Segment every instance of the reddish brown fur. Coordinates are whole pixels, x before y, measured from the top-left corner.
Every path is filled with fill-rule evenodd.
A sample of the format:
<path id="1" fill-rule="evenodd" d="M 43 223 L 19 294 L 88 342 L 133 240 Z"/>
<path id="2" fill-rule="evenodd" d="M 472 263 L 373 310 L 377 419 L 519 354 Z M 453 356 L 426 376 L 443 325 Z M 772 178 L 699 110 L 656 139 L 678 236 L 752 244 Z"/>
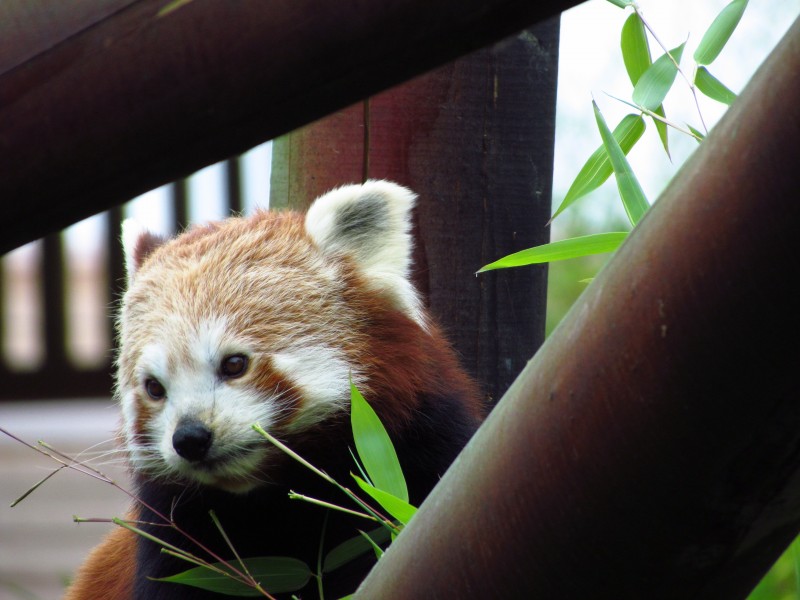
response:
<path id="1" fill-rule="evenodd" d="M 149 339 L 168 338 L 179 353 L 189 354 L 188 342 L 170 331 L 162 315 L 179 316 L 182 325 L 193 325 L 222 315 L 237 338 L 249 340 L 255 348 L 247 375 L 228 384 L 250 386 L 262 391 L 264 397 L 280 395 L 282 411 L 273 426 L 273 433 L 291 445 L 314 439 L 314 432 L 303 431 L 284 437 L 296 415 L 302 412 L 303 394 L 288 377 L 276 370 L 269 356 L 282 350 L 289 339 L 310 338 L 341 352 L 347 363 L 358 370 L 359 386 L 391 433 L 402 433 L 414 424 L 422 408 L 420 398 L 458 398 L 468 416 L 479 422 L 483 411 L 475 385 L 460 368 L 451 348 L 434 324 L 426 324 L 427 331 L 406 311 L 400 310 L 391 296 L 374 290 L 353 259 L 344 254 L 322 256 L 305 229 L 303 214 L 259 212 L 248 219 L 235 219 L 195 228 L 157 248 L 152 242 L 140 247 L 136 285 L 129 291 L 120 323 L 121 350 L 118 387 L 136 390 L 134 435 L 144 435 L 157 409 L 142 390 L 135 367 Z M 66 600 L 126 599 L 133 594 L 136 535 L 122 528 L 114 530 L 90 555 L 67 594 Z M 264 463 L 265 479 L 269 479 L 269 464 Z"/>
<path id="2" fill-rule="evenodd" d="M 134 434 L 138 437 L 146 436 L 147 428 L 147 424 L 152 415 L 153 409 L 151 405 L 140 400 L 138 402 L 138 407 L 137 418 L 134 424 Z"/>
<path id="3" fill-rule="evenodd" d="M 131 597 L 135 572 L 135 560 L 137 535 L 126 529 L 119 527 L 111 531 L 98 546 L 94 548 L 76 574 L 74 582 L 68 589 L 63 600 L 123 600 Z"/>
<path id="4" fill-rule="evenodd" d="M 274 371 L 271 365 L 255 365 L 254 368 L 256 375 L 254 376 L 253 385 L 259 389 L 272 391 L 281 398 L 281 409 L 280 418 L 275 425 L 279 426 L 284 425 L 292 422 L 296 416 L 301 407 L 302 397 L 301 393 L 295 388 L 291 382 Z"/>
<path id="5" fill-rule="evenodd" d="M 465 399 L 471 415 L 477 419 L 481 418 L 483 411 L 476 385 L 458 365 L 451 347 L 434 324 L 428 325 L 430 335 L 424 335 L 409 317 L 393 308 L 387 300 L 364 292 L 364 285 L 354 271 L 350 268 L 347 278 L 346 294 L 348 301 L 355 305 L 359 314 L 371 315 L 371 319 L 362 323 L 364 344 L 354 350 L 358 357 L 358 364 L 366 368 L 368 383 L 362 391 L 379 410 L 384 425 L 391 431 L 399 431 L 411 421 L 418 406 L 418 398 L 425 393 L 435 395 L 452 393 Z"/>

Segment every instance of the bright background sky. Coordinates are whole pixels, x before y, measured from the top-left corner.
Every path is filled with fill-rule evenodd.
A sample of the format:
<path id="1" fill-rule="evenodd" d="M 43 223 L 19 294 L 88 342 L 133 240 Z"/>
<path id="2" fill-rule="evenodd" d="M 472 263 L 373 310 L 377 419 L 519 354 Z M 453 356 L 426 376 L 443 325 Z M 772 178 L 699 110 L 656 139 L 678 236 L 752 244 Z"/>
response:
<path id="1" fill-rule="evenodd" d="M 607 94 L 629 100 L 632 88 L 623 64 L 619 47 L 621 27 L 632 10 L 621 10 L 605 0 L 592 0 L 564 13 L 562 17 L 553 200 L 558 205 L 585 160 L 601 143 L 591 106 L 591 97 L 595 98 L 611 128 L 633 109 L 611 98 Z M 800 13 L 800 0 L 750 0 L 739 26 L 718 58 L 709 67 L 710 72 L 738 94 Z M 719 12 L 728 4 L 728 0 L 639 0 L 639 5 L 646 19 L 666 46 L 672 49 L 688 39 L 681 65 L 689 75 L 693 67 L 692 55 L 703 34 Z M 694 140 L 672 130 L 669 135 L 673 163 L 665 155 L 652 122 L 648 118 L 647 130 L 629 155 L 629 160 L 649 200 L 653 202 L 664 188 L 673 174 L 698 145 Z M 687 122 L 701 130 L 696 107 L 687 85 L 679 76 L 664 104 L 668 118 L 680 124 Z M 621 222 L 625 219 L 612 177 L 601 189 L 574 205 L 599 220 L 614 214 Z M 701 96 L 700 102 L 704 120 L 710 129 L 725 111 L 726 106 Z M 654 60 L 664 51 L 650 38 L 650 49 Z M 555 219 L 553 237 L 559 237 L 559 220 Z"/>
<path id="2" fill-rule="evenodd" d="M 590 101 L 595 97 L 611 128 L 632 109 L 610 98 L 606 93 L 629 100 L 631 90 L 619 49 L 620 30 L 631 9 L 623 11 L 605 0 L 591 0 L 564 13 L 562 18 L 553 200 L 555 207 L 560 202 L 583 163 L 600 143 Z M 711 72 L 737 94 L 800 13 L 800 0 L 751 0 L 740 24 L 727 46 L 710 68 Z M 691 72 L 691 56 L 703 33 L 728 0 L 640 0 L 639 5 L 661 40 L 671 49 L 688 38 L 682 66 Z M 648 130 L 628 157 L 650 202 L 658 196 L 676 169 L 696 147 L 695 141 L 674 132 L 670 133 L 673 163 L 664 154 L 652 123 L 648 121 Z M 190 218 L 201 221 L 220 218 L 223 214 L 224 187 L 221 168 L 212 165 L 190 179 Z M 266 143 L 246 154 L 243 160 L 243 180 L 245 207 L 266 203 L 269 195 L 269 171 L 271 145 Z M 165 189 L 161 188 L 139 198 L 129 205 L 128 212 L 154 231 L 169 233 Z M 574 206 L 592 221 L 600 222 L 624 215 L 616 197 L 615 185 L 612 177 L 602 188 Z M 68 247 L 71 254 L 92 254 L 104 243 L 102 218 L 95 217 L 68 229 Z M 686 85 L 679 79 L 665 102 L 667 117 L 700 128 L 696 108 Z M 710 128 L 724 111 L 724 105 L 702 98 L 701 103 L 704 119 Z M 651 38 L 651 51 L 654 59 L 663 52 Z M 552 233 L 553 240 L 562 237 L 558 218 Z"/>

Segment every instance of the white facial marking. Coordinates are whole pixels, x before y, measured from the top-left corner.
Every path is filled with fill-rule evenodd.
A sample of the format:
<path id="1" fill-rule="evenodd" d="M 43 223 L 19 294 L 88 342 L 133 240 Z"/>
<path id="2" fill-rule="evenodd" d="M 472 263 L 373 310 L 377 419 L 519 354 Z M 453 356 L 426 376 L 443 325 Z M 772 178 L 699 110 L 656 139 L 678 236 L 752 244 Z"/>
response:
<path id="1" fill-rule="evenodd" d="M 290 431 L 302 430 L 313 426 L 335 411 L 346 409 L 350 398 L 349 377 L 352 370 L 342 351 L 310 341 L 272 355 L 273 365 L 285 377 L 302 391 L 303 403 L 298 417 L 290 426 Z M 357 373 L 353 372 L 353 380 L 358 383 Z"/>
<path id="2" fill-rule="evenodd" d="M 136 446 L 129 436 L 133 465 L 162 476 L 178 476 L 211 485 L 220 485 L 220 480 L 225 480 L 224 488 L 236 492 L 246 491 L 259 483 L 257 468 L 268 452 L 268 445 L 251 427 L 256 422 L 268 429 L 274 422 L 278 409 L 278 398 L 265 396 L 256 389 L 241 382 L 227 381 L 220 374 L 219 369 L 222 359 L 232 354 L 253 355 L 248 343 L 237 342 L 229 336 L 224 319 L 212 319 L 193 330 L 185 329 L 181 332 L 185 345 L 169 345 L 169 335 L 145 347 L 137 366 L 138 385 L 142 388 L 148 377 L 157 378 L 166 390 L 166 398 L 158 401 L 144 400 L 154 408 L 154 416 L 148 421 L 149 442 L 146 447 Z M 205 459 L 193 463 L 179 456 L 173 446 L 172 437 L 180 421 L 186 418 L 198 419 L 212 432 L 212 444 Z M 132 431 L 136 413 L 134 404 L 135 392 L 123 393 L 123 415 L 126 422 L 126 431 Z"/>

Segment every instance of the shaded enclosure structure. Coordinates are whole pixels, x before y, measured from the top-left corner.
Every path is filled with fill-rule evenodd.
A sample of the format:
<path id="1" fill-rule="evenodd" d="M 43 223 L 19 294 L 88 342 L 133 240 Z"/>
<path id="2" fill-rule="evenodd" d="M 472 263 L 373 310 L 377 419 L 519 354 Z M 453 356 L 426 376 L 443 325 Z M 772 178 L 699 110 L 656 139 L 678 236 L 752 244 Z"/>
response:
<path id="1" fill-rule="evenodd" d="M 520 27 L 557 11 L 557 5 L 534 7 L 505 2 L 443 4 L 423 9 L 419 3 L 347 8 L 294 2 L 266 11 L 260 2 L 188 4 L 176 8 L 165 2 L 119 1 L 77 11 L 27 2 L 5 4 L 3 40 L 8 40 L 0 103 L 6 127 L 0 142 L 8 157 L 0 167 L 0 197 L 26 199 L 4 205 L 3 223 L 26 222 L 26 228 L 9 227 L 0 243 L 2 251 L 155 187 L 338 109 L 339 113 L 276 141 L 271 205 L 302 207 L 329 187 L 370 177 L 387 177 L 413 188 L 421 197 L 417 221 L 417 281 L 472 374 L 483 383 L 488 402 L 494 402 L 510 383 L 543 339 L 546 271 L 544 267 L 502 277 L 472 278 L 474 271 L 498 256 L 547 241 L 551 183 L 558 34 L 557 19 L 519 34 Z M 48 381 L 61 380 L 61 394 L 100 393 L 111 386 L 108 369 L 79 374 L 63 369 L 63 310 L 45 289 L 47 346 L 55 358 L 39 373 L 13 376 L 12 397 L 40 397 Z M 479 51 L 347 109 L 345 105 L 510 34 L 505 42 Z M 56 270 L 61 260 L 57 239 L 46 240 L 45 266 Z M 109 246 L 117 254 L 118 219 L 112 219 Z M 453 250 L 465 231 L 474 242 Z M 108 281 L 120 282 L 118 266 Z M 50 36 L 30 34 L 44 29 Z"/>
<path id="2" fill-rule="evenodd" d="M 796 24 L 690 163 L 524 371 L 409 526 L 362 586 L 361 597 L 580 597 L 611 591 L 618 597 L 743 597 L 800 528 L 800 408 L 793 380 L 800 316 L 785 286 L 795 272 L 793 245 L 798 213 L 800 126 L 800 25 Z M 259 3 L 242 3 L 240 38 L 274 30 L 287 60 L 267 77 L 236 61 L 242 40 L 227 51 L 213 24 L 221 19 L 224 3 L 190 3 L 165 14 L 161 2 L 123 2 L 117 12 L 39 56 L 23 58 L 0 76 L 0 188 L 4 250 L 45 233 L 256 142 L 287 131 L 442 62 L 505 36 L 568 7 L 571 3 L 446 2 L 424 5 L 406 0 L 384 13 L 370 6 L 351 21 L 340 2 L 290 3 L 265 17 Z M 186 89 L 173 90 L 157 105 L 124 57 L 141 52 L 152 61 L 170 34 L 190 56 L 200 56 L 219 69 L 199 70 Z M 127 92 L 127 102 L 97 114 L 97 127 L 77 137 L 73 129 L 87 126 L 77 80 L 109 72 L 110 64 L 132 69 L 102 88 Z M 80 170 L 102 139 L 115 141 L 91 191 L 81 184 Z M 367 123 L 396 100 L 389 97 L 382 109 L 379 99 L 341 116 Z M 148 157 L 135 137 L 161 134 L 163 156 Z M 381 175 L 380 157 L 362 154 L 353 172 Z M 286 152 L 300 151 L 314 142 L 299 135 L 284 140 Z M 64 123 L 36 123 L 41 114 L 72 116 Z M 156 89 L 170 89 L 159 70 L 150 77 Z M 289 171 L 284 175 L 287 187 L 308 185 Z M 528 176 L 529 190 L 544 189 L 545 178 Z M 247 88 L 265 105 L 236 94 Z M 89 48 L 108 48 L 109 56 L 87 54 Z M 375 131 L 368 124 L 358 133 L 362 140 Z M 494 188 L 487 182 L 484 197 L 494 201 Z M 348 24 L 331 33 L 329 22 Z"/>

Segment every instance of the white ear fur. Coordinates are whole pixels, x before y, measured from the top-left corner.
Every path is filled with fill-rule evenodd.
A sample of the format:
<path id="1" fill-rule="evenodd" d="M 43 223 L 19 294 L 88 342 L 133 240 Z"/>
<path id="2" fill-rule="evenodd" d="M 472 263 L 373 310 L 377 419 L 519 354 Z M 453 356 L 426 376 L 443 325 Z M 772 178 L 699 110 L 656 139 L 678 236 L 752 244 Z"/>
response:
<path id="1" fill-rule="evenodd" d="M 122 223 L 122 242 L 124 254 L 128 288 L 132 285 L 136 273 L 150 253 L 157 247 L 165 242 L 163 238 L 149 231 L 134 219 L 125 219 Z"/>
<path id="2" fill-rule="evenodd" d="M 425 321 L 416 291 L 409 279 L 412 248 L 411 229 L 411 213 L 417 196 L 406 188 L 387 181 L 370 180 L 362 185 L 348 185 L 333 190 L 315 200 L 306 215 L 305 224 L 306 231 L 323 252 L 345 253 L 351 256 L 370 286 L 389 297 L 397 307 L 425 328 Z"/>

